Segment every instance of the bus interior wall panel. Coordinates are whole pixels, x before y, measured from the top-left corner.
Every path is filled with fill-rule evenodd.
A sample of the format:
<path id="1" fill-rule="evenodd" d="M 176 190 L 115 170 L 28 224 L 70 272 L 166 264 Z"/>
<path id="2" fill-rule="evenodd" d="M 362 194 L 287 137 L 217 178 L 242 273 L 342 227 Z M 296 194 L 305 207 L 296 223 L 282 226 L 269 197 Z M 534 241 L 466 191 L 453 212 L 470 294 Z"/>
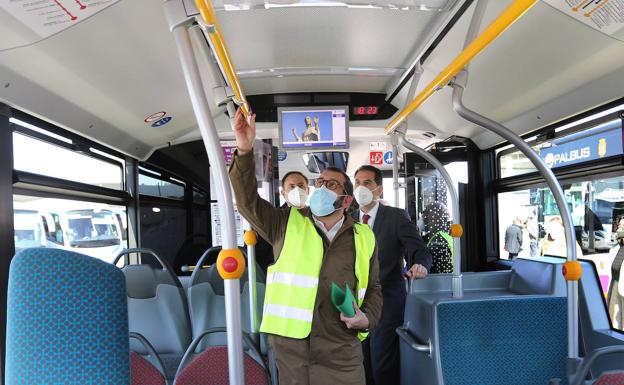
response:
<path id="1" fill-rule="evenodd" d="M 138 177 L 138 161 L 130 157 L 126 157 L 125 161 L 126 179 L 126 190 L 131 197 L 127 204 L 128 234 L 128 248 L 137 248 L 141 247 L 140 226 L 139 200 Z"/>
<path id="2" fill-rule="evenodd" d="M 474 180 L 469 182 L 470 185 L 474 181 L 476 190 L 475 201 L 479 204 L 479 208 L 475 210 L 477 215 L 477 219 L 474 230 L 481 229 L 480 233 L 484 235 L 480 238 L 481 244 L 478 249 L 479 261 L 469 261 L 470 268 L 483 268 L 489 257 L 498 257 L 497 247 L 498 243 L 497 230 L 498 226 L 497 215 L 496 195 L 492 187 L 496 170 L 495 155 L 493 151 L 480 151 L 475 154 L 473 172 Z"/>
<path id="3" fill-rule="evenodd" d="M 16 185 L 23 189 L 29 189 L 41 192 L 48 192 L 52 193 L 59 192 L 66 197 L 70 197 L 74 195 L 79 199 L 87 196 L 112 203 L 126 202 L 130 198 L 128 192 L 77 182 L 41 175 L 23 171 L 15 171 L 14 175 Z"/>
<path id="4" fill-rule="evenodd" d="M 5 365 L 6 328 L 8 279 L 9 273 L 10 263 L 14 254 L 14 241 L 13 230 L 14 226 L 13 205 L 13 185 L 10 183 L 0 183 L 0 325 L 2 325 L 0 331 L 0 373 L 4 373 Z M 0 180 L 7 181 L 12 180 L 13 176 L 13 146 L 11 126 L 9 122 L 10 114 L 10 109 L 6 106 L 0 104 Z"/>

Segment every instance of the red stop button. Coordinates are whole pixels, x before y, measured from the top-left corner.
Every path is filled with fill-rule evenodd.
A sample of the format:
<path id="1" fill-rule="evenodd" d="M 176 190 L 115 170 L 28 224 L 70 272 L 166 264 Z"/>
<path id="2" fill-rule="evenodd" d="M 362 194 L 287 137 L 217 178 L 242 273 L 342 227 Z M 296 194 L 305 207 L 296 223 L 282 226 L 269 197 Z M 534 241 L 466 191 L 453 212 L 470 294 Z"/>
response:
<path id="1" fill-rule="evenodd" d="M 238 266 L 238 262 L 235 258 L 231 257 L 228 257 L 223 260 L 222 264 L 223 270 L 229 273 L 232 273 L 237 270 Z"/>

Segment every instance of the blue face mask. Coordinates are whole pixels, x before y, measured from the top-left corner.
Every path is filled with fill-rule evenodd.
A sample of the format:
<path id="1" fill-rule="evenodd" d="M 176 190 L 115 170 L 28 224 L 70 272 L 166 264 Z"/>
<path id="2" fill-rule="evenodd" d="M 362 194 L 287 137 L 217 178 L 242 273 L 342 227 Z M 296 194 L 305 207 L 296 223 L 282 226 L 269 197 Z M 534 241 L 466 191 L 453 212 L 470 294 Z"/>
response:
<path id="1" fill-rule="evenodd" d="M 320 217 L 326 216 L 331 214 L 337 210 L 335 206 L 336 200 L 339 197 L 336 193 L 328 189 L 324 185 L 320 188 L 315 189 L 311 196 L 309 200 L 309 206 L 313 214 Z"/>

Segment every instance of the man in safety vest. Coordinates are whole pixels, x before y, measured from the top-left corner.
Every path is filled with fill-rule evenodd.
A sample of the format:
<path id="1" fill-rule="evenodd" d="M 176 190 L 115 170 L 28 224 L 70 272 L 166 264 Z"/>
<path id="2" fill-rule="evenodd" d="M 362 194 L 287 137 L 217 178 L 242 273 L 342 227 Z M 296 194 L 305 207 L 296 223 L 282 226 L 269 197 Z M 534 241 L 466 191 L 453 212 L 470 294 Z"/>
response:
<path id="1" fill-rule="evenodd" d="M 269 342 L 275 354 L 281 384 L 365 384 L 365 377 L 362 362 L 361 342 L 369 328 L 374 328 L 380 318 L 382 302 L 375 238 L 369 227 L 356 223 L 346 213 L 353 200 L 353 186 L 346 174 L 338 169 L 331 168 L 324 171 L 315 183 L 316 188 L 309 200 L 310 208 L 293 207 L 278 209 L 259 197 L 254 170 L 253 143 L 255 139 L 255 115 L 247 122 L 240 110 L 236 114 L 234 128 L 238 149 L 229 172 L 239 211 L 263 237 L 273 245 L 277 261 L 268 269 L 263 318 L 260 331 L 269 335 Z M 349 318 L 335 308 L 330 298 L 332 281 L 342 288 L 348 285 L 354 292 L 353 310 L 355 314 Z"/>

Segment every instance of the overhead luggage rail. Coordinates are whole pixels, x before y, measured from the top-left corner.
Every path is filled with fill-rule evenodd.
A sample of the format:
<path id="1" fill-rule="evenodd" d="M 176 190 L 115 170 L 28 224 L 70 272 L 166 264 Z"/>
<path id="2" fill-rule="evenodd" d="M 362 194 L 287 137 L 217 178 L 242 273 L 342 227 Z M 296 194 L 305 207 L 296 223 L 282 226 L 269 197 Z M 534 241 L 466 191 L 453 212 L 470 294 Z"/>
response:
<path id="1" fill-rule="evenodd" d="M 234 94 L 234 102 L 241 107 L 246 118 L 249 118 L 251 110 L 243 92 L 238 76 L 233 63 L 232 63 L 228 49 L 220 29 L 214 8 L 209 0 L 195 0 L 195 3 L 208 29 L 207 34 L 219 64 Z"/>
<path id="2" fill-rule="evenodd" d="M 384 131 L 387 134 L 394 132 L 407 118 L 414 111 L 436 91 L 446 86 L 452 78 L 486 47 L 531 8 L 539 0 L 516 0 L 504 11 L 467 47 L 404 109 L 388 125 Z"/>

